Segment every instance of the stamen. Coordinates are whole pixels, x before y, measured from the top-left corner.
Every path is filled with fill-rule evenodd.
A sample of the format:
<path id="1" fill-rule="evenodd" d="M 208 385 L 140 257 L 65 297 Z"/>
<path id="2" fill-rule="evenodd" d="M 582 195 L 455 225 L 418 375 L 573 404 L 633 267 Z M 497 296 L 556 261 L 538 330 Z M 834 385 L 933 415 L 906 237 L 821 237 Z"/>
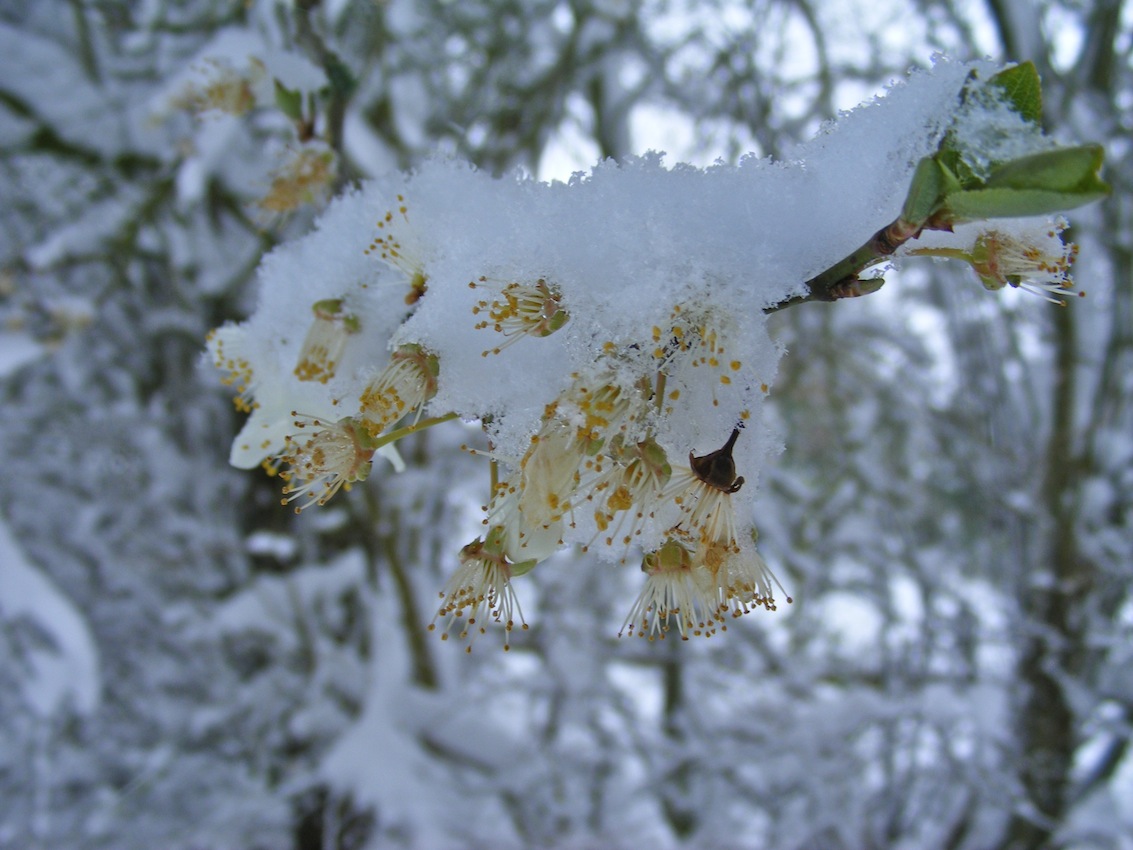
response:
<path id="1" fill-rule="evenodd" d="M 360 398 L 361 413 L 366 426 L 375 437 L 414 411 L 419 416 L 424 404 L 436 395 L 439 372 L 439 359 L 418 344 L 406 344 L 397 349 L 391 356 L 389 365 L 365 389 Z"/>
<path id="2" fill-rule="evenodd" d="M 312 307 L 314 320 L 306 335 L 294 373 L 300 381 L 317 381 L 324 384 L 335 375 L 336 369 L 350 337 L 362 330 L 358 318 L 344 311 L 342 299 L 326 299 L 315 303 Z"/>
<path id="3" fill-rule="evenodd" d="M 375 450 L 364 427 L 350 417 L 331 423 L 292 412 L 297 433 L 307 432 L 306 439 L 288 435 L 284 450 L 269 468 L 278 469 L 280 464 L 286 464 L 290 468 L 278 473 L 284 482 L 282 505 L 303 500 L 294 510 L 298 513 L 314 505 L 323 505 L 341 489 L 368 477 Z"/>
<path id="4" fill-rule="evenodd" d="M 533 284 L 511 282 L 499 288 L 498 296 L 491 300 L 481 300 L 471 309 L 474 315 L 486 314 L 487 318 L 477 323 L 475 329 L 491 329 L 504 336 L 506 341 L 499 346 L 483 351 L 481 355 L 497 354 L 525 336 L 546 337 L 558 330 L 568 321 L 569 315 L 561 304 L 561 292 L 541 277 Z M 493 286 L 485 275 L 468 284 L 474 289 Z"/>

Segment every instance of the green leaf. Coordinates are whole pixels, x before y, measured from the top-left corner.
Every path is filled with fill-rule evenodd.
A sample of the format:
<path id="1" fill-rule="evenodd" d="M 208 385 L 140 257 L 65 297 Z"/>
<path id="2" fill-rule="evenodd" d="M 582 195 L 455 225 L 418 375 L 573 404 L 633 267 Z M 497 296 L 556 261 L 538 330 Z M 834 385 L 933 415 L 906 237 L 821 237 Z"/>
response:
<path id="1" fill-rule="evenodd" d="M 291 90 L 286 88 L 276 79 L 274 83 L 276 105 L 288 118 L 294 121 L 302 120 L 302 93 L 298 90 Z"/>
<path id="2" fill-rule="evenodd" d="M 1104 198 L 1108 193 L 1108 186 L 1098 181 L 1103 190 L 1087 191 L 1062 191 L 1038 188 L 1030 189 L 992 188 L 959 192 L 947 197 L 942 207 L 940 218 L 950 223 L 956 223 L 994 218 L 1040 216 L 1073 209 Z"/>
<path id="3" fill-rule="evenodd" d="M 1099 179 L 1098 174 L 1104 159 L 1104 149 L 1099 145 L 1093 144 L 1045 151 L 1009 161 L 993 169 L 986 182 L 986 188 L 1037 189 L 1058 191 L 1071 193 L 1101 191 L 1108 194 L 1109 188 Z"/>
<path id="4" fill-rule="evenodd" d="M 1098 175 L 1105 154 L 1100 145 L 1084 145 L 1046 151 L 1012 160 L 994 169 L 983 186 L 947 193 L 936 221 L 946 223 L 1004 217 L 1019 217 L 1044 215 L 1071 209 L 1102 199 L 1110 193 L 1110 188 Z"/>
<path id="5" fill-rule="evenodd" d="M 1040 126 L 1042 117 L 1042 99 L 1041 82 L 1036 68 L 1033 62 L 1027 61 L 999 72 L 988 80 L 988 86 L 998 88 L 1021 116 L 1030 122 Z"/>

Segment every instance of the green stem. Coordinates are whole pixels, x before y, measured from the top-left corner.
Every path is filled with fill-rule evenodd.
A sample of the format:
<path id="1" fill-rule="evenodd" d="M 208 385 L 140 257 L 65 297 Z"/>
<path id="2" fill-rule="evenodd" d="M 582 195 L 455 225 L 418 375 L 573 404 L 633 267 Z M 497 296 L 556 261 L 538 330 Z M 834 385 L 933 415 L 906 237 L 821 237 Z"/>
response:
<path id="1" fill-rule="evenodd" d="M 963 260 L 969 263 L 972 263 L 972 255 L 968 252 L 961 249 L 940 247 L 930 248 L 913 248 L 906 252 L 910 255 L 941 257 L 946 258 Z"/>
<path id="2" fill-rule="evenodd" d="M 458 414 L 454 411 L 441 416 L 420 420 L 411 425 L 406 426 L 387 433 L 377 438 L 374 442 L 373 448 L 377 449 L 394 442 L 406 436 L 428 428 L 457 418 Z"/>

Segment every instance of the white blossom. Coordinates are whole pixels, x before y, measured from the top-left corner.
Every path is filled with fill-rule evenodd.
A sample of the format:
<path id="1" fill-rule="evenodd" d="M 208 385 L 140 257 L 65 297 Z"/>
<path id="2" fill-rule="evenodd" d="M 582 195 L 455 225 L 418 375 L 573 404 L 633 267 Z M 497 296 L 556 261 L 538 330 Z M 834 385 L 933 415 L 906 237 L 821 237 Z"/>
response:
<path id="1" fill-rule="evenodd" d="M 460 568 L 443 595 L 447 634 L 459 620 L 463 631 L 482 629 L 487 613 L 507 624 L 518 610 L 510 581 L 565 545 L 578 544 L 614 564 L 642 554 L 647 580 L 627 622 L 629 631 L 649 635 L 715 633 L 727 616 L 775 606 L 778 583 L 749 541 L 755 534 L 754 495 L 762 466 L 780 447 L 763 416 L 782 350 L 769 335 L 765 311 L 807 292 L 812 276 L 840 261 L 901 213 L 916 162 L 936 153 L 951 125 L 969 142 L 996 130 L 1001 102 L 992 98 L 988 123 L 971 98 L 954 123 L 978 67 L 941 62 L 933 72 L 918 75 L 864 112 L 849 113 L 785 163 L 750 158 L 735 166 L 665 168 L 659 155 L 603 164 L 565 184 L 540 184 L 520 174 L 494 178 L 454 160 L 432 159 L 411 173 L 364 184 L 330 205 L 312 235 L 274 251 L 262 266 L 261 306 L 247 323 L 214 331 L 209 348 L 249 419 L 232 457 L 242 465 L 287 466 L 286 500 L 316 505 L 367 476 L 375 453 L 390 452 L 403 436 L 459 417 L 483 426 L 491 487 L 484 518 L 487 534 L 462 550 Z M 1008 224 L 963 237 L 958 233 L 913 240 L 903 253 L 962 253 L 988 286 L 1021 286 L 1053 297 L 1066 289 L 1071 256 L 1054 226 L 1043 238 Z M 828 203 L 800 202 L 797 189 L 825 185 Z M 841 144 L 855 149 L 852 166 L 837 152 Z M 996 135 L 997 150 L 1015 149 Z M 874 125 L 888 114 L 884 133 Z"/>
<path id="2" fill-rule="evenodd" d="M 512 579 L 530 569 L 534 564 L 530 562 L 515 563 L 509 560 L 503 548 L 504 535 L 501 529 L 495 528 L 483 539 L 478 539 L 462 548 L 460 555 L 460 566 L 439 595 L 443 601 L 429 629 L 434 630 L 437 619 L 442 619 L 441 639 L 446 641 L 450 631 L 457 627 L 460 639 L 471 639 L 466 649 L 471 652 L 471 641 L 478 635 L 486 632 L 486 619 L 503 625 L 505 651 L 510 648 L 510 634 L 517 624 L 522 631 L 527 629 L 518 600 L 511 583 Z"/>

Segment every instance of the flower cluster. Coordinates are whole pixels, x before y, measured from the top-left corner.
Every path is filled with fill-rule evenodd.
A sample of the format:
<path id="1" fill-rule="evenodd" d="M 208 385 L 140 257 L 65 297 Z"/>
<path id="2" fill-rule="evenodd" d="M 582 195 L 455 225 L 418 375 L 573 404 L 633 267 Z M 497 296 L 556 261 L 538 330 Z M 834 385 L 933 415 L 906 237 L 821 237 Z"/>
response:
<path id="1" fill-rule="evenodd" d="M 482 423 L 492 446 L 486 452 L 493 482 L 482 535 L 463 548 L 431 628 L 471 639 L 498 621 L 509 647 L 512 628 L 525 625 L 512 582 L 568 544 L 576 544 L 610 563 L 640 562 L 645 582 L 622 633 L 661 638 L 673 629 L 683 637 L 714 634 L 729 618 L 759 607 L 774 609 L 776 581 L 754 548 L 750 492 L 736 471 L 737 445 L 752 475 L 771 442 L 751 414 L 768 390 L 778 352 L 765 335 L 757 301 L 744 303 L 725 279 L 659 287 L 636 321 L 594 322 L 604 309 L 568 268 L 544 262 L 494 264 L 478 275 L 472 263 L 461 267 L 418 221 L 437 217 L 425 191 L 417 204 L 412 180 L 388 195 L 388 209 L 375 208 L 378 191 L 365 191 L 333 205 L 314 236 L 276 252 L 266 264 L 270 271 L 288 270 L 269 297 L 297 302 L 302 329 L 291 328 L 274 302 L 243 325 L 220 328 L 208 338 L 214 360 L 237 392 L 237 408 L 252 414 L 232 453 L 239 466 L 261 465 L 284 481 L 282 501 L 301 512 L 368 478 L 378 455 L 399 463 L 394 446 L 406 434 L 458 417 Z M 332 230 L 354 235 L 353 254 L 340 268 L 319 267 L 307 243 Z M 537 416 L 516 403 L 522 391 L 541 398 Z M 468 387 L 481 389 L 472 405 L 461 399 Z M 476 175 L 482 190 L 496 184 Z"/>
<path id="2" fill-rule="evenodd" d="M 612 565 L 639 563 L 645 578 L 619 633 L 649 638 L 711 636 L 754 608 L 772 610 L 786 594 L 756 550 L 754 495 L 761 465 L 780 448 L 761 414 L 782 350 L 768 335 L 766 313 L 812 295 L 809 281 L 900 214 L 917 163 L 937 153 L 964 91 L 978 76 L 971 66 L 943 62 L 862 112 L 848 114 L 785 164 L 750 158 L 734 166 L 664 168 L 658 155 L 598 167 L 566 184 L 539 184 L 527 178 L 493 179 L 460 162 L 431 161 L 411 174 L 367 183 L 330 203 L 312 234 L 274 250 L 261 265 L 260 305 L 247 322 L 214 330 L 207 345 L 248 420 L 232 446 L 231 463 L 247 469 L 260 465 L 284 480 L 283 501 L 303 512 L 372 475 L 379 458 L 401 468 L 396 442 L 409 434 L 458 418 L 482 426 L 488 483 L 482 533 L 460 551 L 455 575 L 443 590 L 432 628 L 471 639 L 497 622 L 508 648 L 513 629 L 526 627 L 513 582 L 571 544 Z M 1045 236 L 1007 222 L 975 233 L 924 234 L 908 252 L 961 257 L 989 287 L 1021 286 L 1054 296 L 1066 289 L 1072 253 L 1053 226 Z"/>

